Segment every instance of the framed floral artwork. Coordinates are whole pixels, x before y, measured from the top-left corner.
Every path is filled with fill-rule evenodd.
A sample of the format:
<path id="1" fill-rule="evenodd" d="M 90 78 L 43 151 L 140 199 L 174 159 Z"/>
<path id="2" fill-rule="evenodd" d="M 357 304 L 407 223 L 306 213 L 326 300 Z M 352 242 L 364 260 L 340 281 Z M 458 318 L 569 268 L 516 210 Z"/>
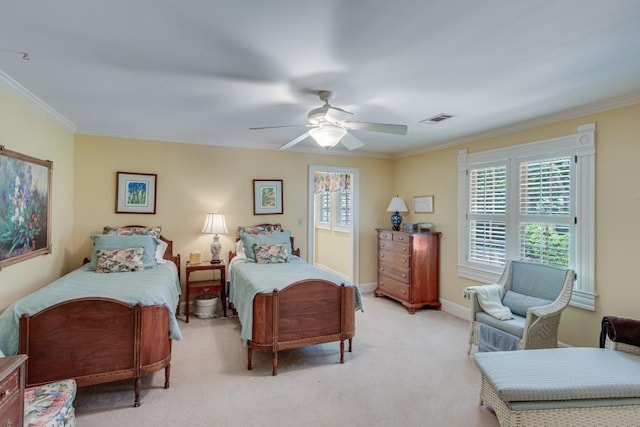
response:
<path id="1" fill-rule="evenodd" d="M 139 173 L 121 172 L 117 172 L 116 207 L 116 213 L 125 213 L 156 214 L 156 200 L 157 178 L 156 174 Z"/>
<path id="2" fill-rule="evenodd" d="M 0 146 L 0 269 L 12 264 L 41 255 L 52 253 L 51 240 L 51 189 L 53 162 L 39 159 L 23 154 L 8 150 L 4 146 Z"/>
<path id="3" fill-rule="evenodd" d="M 283 214 L 283 180 L 253 180 L 254 215 Z"/>

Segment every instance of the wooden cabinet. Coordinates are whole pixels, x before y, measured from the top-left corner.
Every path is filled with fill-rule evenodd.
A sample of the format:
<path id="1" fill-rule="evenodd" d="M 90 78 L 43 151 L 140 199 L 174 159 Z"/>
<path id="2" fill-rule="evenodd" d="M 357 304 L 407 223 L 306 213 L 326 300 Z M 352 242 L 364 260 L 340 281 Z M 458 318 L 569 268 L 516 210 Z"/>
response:
<path id="1" fill-rule="evenodd" d="M 15 427 L 23 425 L 24 409 L 25 365 L 28 356 L 23 355 L 4 357 L 0 358 L 0 426 L 13 426 Z"/>
<path id="2" fill-rule="evenodd" d="M 402 303 L 411 315 L 418 309 L 426 306 L 439 309 L 441 305 L 439 301 L 439 251 L 440 233 L 410 233 L 381 229 L 377 229 L 378 237 L 378 263 L 377 286 L 374 292 L 375 297 L 383 295 L 394 299 Z"/>

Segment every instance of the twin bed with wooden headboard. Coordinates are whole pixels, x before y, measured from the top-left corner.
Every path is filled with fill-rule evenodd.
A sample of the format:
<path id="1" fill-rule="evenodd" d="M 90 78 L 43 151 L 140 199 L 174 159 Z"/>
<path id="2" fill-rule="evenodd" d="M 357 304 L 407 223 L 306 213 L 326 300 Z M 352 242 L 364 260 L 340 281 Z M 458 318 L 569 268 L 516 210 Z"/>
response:
<path id="1" fill-rule="evenodd" d="M 173 254 L 172 241 L 160 236 L 158 227 L 129 226 L 116 229 L 108 226 L 113 234 L 93 235 L 94 247 L 92 261 L 11 305 L 0 316 L 0 349 L 7 355 L 18 352 L 28 355 L 26 370 L 26 384 L 30 386 L 73 378 L 81 386 L 134 378 L 135 399 L 134 406 L 139 406 L 141 377 L 165 368 L 165 388 L 169 388 L 171 353 L 171 339 L 182 339 L 175 314 L 181 291 L 179 276 L 180 256 Z M 147 230 L 158 235 L 137 234 Z M 142 256 L 140 251 L 129 251 L 139 247 L 143 247 Z"/>
<path id="2" fill-rule="evenodd" d="M 272 375 L 277 375 L 278 351 L 338 341 L 340 345 L 340 362 L 344 363 L 344 341 L 349 340 L 349 351 L 352 351 L 352 340 L 355 334 L 355 311 L 363 306 L 358 288 L 340 277 L 310 265 L 299 258 L 299 249 L 295 249 L 293 238 L 288 231 L 282 230 L 279 224 L 262 224 L 257 226 L 239 228 L 239 238 L 236 244 L 236 250 L 229 253 L 229 300 L 232 307 L 238 314 L 241 324 L 241 336 L 247 345 L 248 369 L 252 369 L 252 350 L 272 352 Z"/>

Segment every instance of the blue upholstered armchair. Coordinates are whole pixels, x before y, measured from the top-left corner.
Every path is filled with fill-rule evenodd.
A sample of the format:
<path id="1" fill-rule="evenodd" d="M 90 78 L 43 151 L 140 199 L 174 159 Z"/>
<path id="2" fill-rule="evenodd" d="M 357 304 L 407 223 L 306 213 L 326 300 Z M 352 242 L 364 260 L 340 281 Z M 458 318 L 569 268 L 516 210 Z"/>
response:
<path id="1" fill-rule="evenodd" d="M 487 325 L 511 336 L 517 342 L 516 349 L 536 349 L 557 347 L 557 334 L 561 313 L 570 301 L 576 273 L 570 269 L 565 269 L 523 261 L 508 261 L 504 271 L 498 282 L 500 293 L 501 304 L 510 309 L 513 318 L 506 320 L 500 320 L 482 309 L 478 295 L 483 287 L 474 286 L 466 288 L 464 295 L 471 303 L 471 328 L 469 336 L 469 354 L 473 344 L 479 345 L 481 325 Z"/>

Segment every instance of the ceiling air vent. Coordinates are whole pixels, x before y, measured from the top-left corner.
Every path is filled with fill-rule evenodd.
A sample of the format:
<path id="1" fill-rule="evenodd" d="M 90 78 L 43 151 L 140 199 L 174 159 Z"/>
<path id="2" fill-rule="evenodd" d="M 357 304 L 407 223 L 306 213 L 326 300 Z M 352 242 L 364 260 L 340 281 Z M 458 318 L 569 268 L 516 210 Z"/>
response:
<path id="1" fill-rule="evenodd" d="M 420 121 L 420 123 L 431 124 L 436 124 L 453 117 L 453 115 L 442 113 L 439 114 Z"/>

